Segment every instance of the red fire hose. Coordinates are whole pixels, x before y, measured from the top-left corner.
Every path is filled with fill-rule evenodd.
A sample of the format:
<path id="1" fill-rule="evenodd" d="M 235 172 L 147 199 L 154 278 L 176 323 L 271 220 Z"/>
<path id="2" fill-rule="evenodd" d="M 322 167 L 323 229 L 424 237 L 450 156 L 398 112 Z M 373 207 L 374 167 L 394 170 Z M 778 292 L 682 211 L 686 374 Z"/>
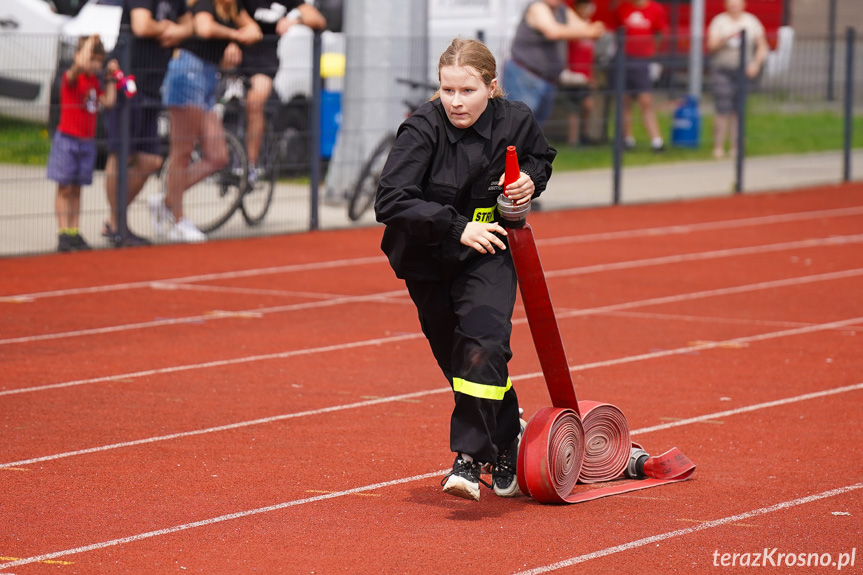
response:
<path id="1" fill-rule="evenodd" d="M 545 503 L 575 503 L 688 479 L 696 467 L 685 455 L 675 448 L 659 456 L 651 457 L 638 445 L 631 441 L 628 422 L 620 409 L 607 403 L 577 400 L 566 357 L 532 230 L 525 220 L 530 204 L 518 205 L 502 195 L 498 201 L 498 209 L 508 230 L 508 240 L 529 325 L 553 406 L 540 409 L 529 419 L 520 445 L 517 468 L 517 478 L 522 491 L 536 500 Z M 581 492 L 575 492 L 576 483 L 594 483 L 610 481 L 624 476 L 640 480 Z M 514 146 L 507 148 L 507 161 L 504 187 L 518 178 L 518 164 Z"/>

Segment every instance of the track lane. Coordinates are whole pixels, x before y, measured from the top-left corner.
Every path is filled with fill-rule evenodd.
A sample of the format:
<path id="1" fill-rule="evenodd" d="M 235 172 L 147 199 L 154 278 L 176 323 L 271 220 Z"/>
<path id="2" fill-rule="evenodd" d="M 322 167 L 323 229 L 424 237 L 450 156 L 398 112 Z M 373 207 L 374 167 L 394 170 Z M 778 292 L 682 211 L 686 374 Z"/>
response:
<path id="1" fill-rule="evenodd" d="M 97 572 L 102 569 L 110 569 L 118 559 L 125 565 L 133 566 L 132 570 L 151 572 L 154 565 L 167 568 L 169 562 L 165 558 L 171 556 L 171 551 L 179 548 L 192 549 L 210 549 L 209 553 L 194 554 L 198 564 L 208 566 L 210 571 L 217 570 L 230 563 L 238 569 L 245 569 L 251 566 L 260 566 L 264 569 L 279 565 L 289 565 L 292 559 L 272 554 L 273 549 L 283 549 L 286 541 L 291 542 L 296 541 L 298 532 L 300 542 L 305 532 L 314 533 L 318 536 L 313 545 L 312 557 L 318 559 L 322 564 L 333 568 L 350 564 L 358 569 L 378 572 L 380 565 L 391 566 L 397 570 L 405 570 L 403 550 L 416 549 L 423 554 L 422 561 L 429 557 L 437 561 L 438 571 L 442 562 L 448 565 L 464 563 L 457 561 L 463 557 L 457 553 L 459 549 L 457 542 L 452 539 L 453 529 L 441 534 L 441 529 L 445 526 L 452 527 L 454 521 L 459 525 L 471 525 L 471 533 L 477 533 L 481 536 L 486 535 L 488 540 L 494 540 L 495 536 L 512 524 L 521 524 L 518 517 L 514 519 L 508 507 L 503 509 L 500 504 L 513 502 L 490 502 L 497 498 L 486 498 L 482 503 L 490 505 L 479 511 L 465 514 L 464 509 L 457 506 L 457 502 L 441 501 L 439 490 L 435 482 L 431 481 L 428 485 L 413 489 L 409 492 L 414 499 L 404 499 L 402 504 L 394 507 L 388 507 L 375 504 L 375 497 L 361 498 L 360 503 L 351 502 L 347 505 L 327 506 L 340 499 L 328 500 L 323 508 L 317 507 L 313 515 L 313 525 L 309 526 L 309 515 L 299 514 L 294 522 L 279 520 L 258 522 L 257 520 L 240 528 L 234 527 L 230 528 L 227 537 L 220 531 L 204 536 L 202 545 L 200 533 L 177 534 L 178 539 L 173 538 L 156 543 L 155 537 L 152 541 L 154 551 L 149 551 L 141 556 L 122 551 L 105 548 L 100 556 L 105 558 L 100 567 L 98 561 L 80 564 L 78 568 L 89 571 Z M 723 357 L 734 356 L 733 360 L 721 359 L 721 353 L 708 353 L 695 347 L 690 354 L 680 353 L 650 360 L 650 373 L 656 384 L 665 387 L 663 393 L 666 398 L 676 391 L 682 389 L 687 399 L 697 402 L 704 389 L 699 389 L 695 386 L 682 386 L 685 381 L 681 381 L 681 369 L 686 373 L 699 373 L 698 384 L 705 380 L 716 383 L 706 389 L 722 389 L 723 378 L 731 381 L 731 387 L 734 392 L 732 402 L 741 401 L 751 389 L 752 393 L 768 394 L 777 380 L 784 384 L 789 383 L 781 377 L 772 378 L 760 377 L 755 374 L 748 380 L 742 377 L 734 377 L 735 373 L 742 375 L 748 373 L 747 366 L 757 365 L 760 357 L 763 361 L 767 375 L 774 375 L 774 363 L 783 357 L 788 358 L 789 353 L 794 361 L 786 369 L 792 376 L 787 381 L 797 380 L 794 386 L 821 386 L 842 378 L 847 378 L 857 370 L 859 365 L 840 356 L 837 363 L 826 367 L 823 362 L 827 351 L 847 349 L 847 353 L 854 353 L 860 346 L 855 343 L 849 343 L 851 338 L 840 330 L 832 330 L 823 334 L 826 338 L 804 337 L 794 338 L 794 343 L 789 345 L 790 339 L 776 346 L 763 342 L 749 348 L 729 349 L 720 350 L 727 352 Z M 615 378 L 612 373 L 617 370 L 622 374 L 632 373 L 632 365 L 626 367 L 622 364 L 611 363 L 603 366 L 598 365 L 592 369 L 591 377 L 579 383 L 586 386 L 594 385 L 597 392 L 612 394 L 619 391 L 612 388 Z M 367 523 L 362 520 L 373 517 L 371 534 L 377 534 L 377 539 L 369 542 L 365 549 L 367 553 L 364 559 L 351 563 L 355 553 L 353 549 L 345 550 L 339 547 L 344 553 L 340 555 L 334 555 L 333 550 L 344 537 L 362 537 L 368 534 L 369 529 Z M 813 302 L 806 289 L 801 289 L 799 297 L 793 300 L 792 312 L 782 309 L 777 303 L 775 312 L 789 317 L 786 321 L 799 321 L 794 318 L 798 311 L 809 310 L 813 317 L 821 314 L 815 311 L 819 305 L 823 305 L 823 301 Z M 395 445 L 374 454 L 381 457 L 380 467 L 389 468 L 392 462 L 404 458 L 405 445 L 410 445 L 409 440 L 413 439 L 413 446 L 422 440 L 416 437 L 408 438 L 396 437 Z M 409 531 L 417 525 L 422 525 L 422 535 L 428 535 L 434 543 L 444 541 L 448 550 L 456 550 L 442 560 L 439 547 L 429 548 L 417 547 L 416 542 L 407 539 L 410 535 Z M 344 479 L 345 473 L 340 477 L 330 477 L 333 472 L 330 466 L 321 466 L 319 460 L 305 454 L 299 456 L 289 451 L 287 455 L 295 459 L 301 467 L 309 466 L 319 474 L 325 474 L 324 482 Z M 836 314 L 847 310 L 848 305 L 853 305 L 852 297 L 841 297 L 850 289 L 846 287 L 838 291 L 829 292 L 829 305 L 824 309 L 829 313 Z M 423 427 L 424 436 L 445 439 L 445 417 L 446 409 L 438 407 L 439 413 L 429 414 L 429 424 L 442 429 Z M 728 308 L 704 309 L 711 307 L 692 304 L 688 309 L 670 304 L 651 311 L 678 313 L 705 314 L 710 311 L 723 311 L 728 312 Z M 258 492 L 265 495 L 270 494 L 278 490 L 263 481 L 253 482 L 251 488 L 240 479 L 236 479 L 237 485 L 234 489 L 238 493 L 244 488 L 253 492 L 252 497 Z M 734 310 L 746 308 L 748 303 L 753 310 L 759 310 L 769 303 L 768 298 L 739 298 L 734 303 Z M 537 549 L 534 559 L 553 556 L 559 559 L 570 542 L 560 541 L 560 546 L 545 550 Z M 538 531 L 529 533 L 534 539 L 523 541 L 521 532 L 512 537 L 526 545 L 521 551 L 526 551 L 530 543 L 537 539 L 548 544 L 551 540 L 548 534 L 542 534 Z M 178 481 L 178 485 L 193 485 L 197 479 L 201 487 L 206 484 L 199 470 L 188 475 L 178 474 L 186 482 Z M 426 510 L 425 514 L 416 512 L 406 513 L 404 517 L 396 515 L 397 511 L 418 501 L 422 509 Z M 540 394 L 531 391 L 531 386 L 519 384 L 526 390 L 524 394 L 520 391 L 520 395 L 530 401 L 541 401 Z M 103 454 L 96 459 L 107 462 L 106 468 L 114 464 L 114 469 L 121 470 L 116 464 L 117 459 L 114 455 Z M 56 491 L 61 492 L 69 487 L 62 474 L 58 474 L 55 485 Z M 80 521 L 84 521 L 93 510 L 81 499 Z M 562 517 L 564 521 L 574 518 L 577 514 L 570 511 L 561 514 L 551 513 L 547 516 L 553 519 Z M 386 422 L 393 410 L 380 407 L 379 426 Z M 487 566 L 492 564 L 497 567 L 499 563 L 493 561 L 494 556 L 492 551 L 486 551 L 484 547 L 480 554 L 488 561 Z M 635 344 L 643 345 L 647 338 L 643 336 L 633 338 L 622 343 L 624 347 Z M 631 402 L 632 394 L 638 392 L 638 385 L 650 384 L 650 380 L 642 380 L 631 384 L 631 390 L 628 396 Z M 443 503 L 451 514 L 443 516 L 443 526 L 437 523 L 429 524 L 430 519 L 440 521 L 442 508 L 438 503 Z M 68 468 L 75 476 L 81 478 L 85 477 L 85 469 L 79 469 L 77 463 Z M 382 353 L 379 359 L 371 358 L 369 367 L 373 369 L 375 361 L 384 361 L 389 357 L 391 364 L 392 353 Z M 413 365 L 408 364 L 397 367 L 398 372 L 410 377 Z M 203 442 L 207 448 L 199 453 L 216 453 L 219 447 L 224 448 L 224 444 L 209 446 L 207 442 Z M 829 460 L 823 459 L 822 468 L 831 470 L 830 479 L 834 479 L 841 471 L 834 473 Z M 356 366 L 348 364 L 341 366 L 332 366 L 337 372 L 340 368 L 346 376 Z M 402 527 L 406 534 L 399 533 L 397 538 L 387 538 L 388 529 L 398 529 Z M 276 477 L 278 472 L 266 473 L 267 466 L 273 463 L 264 461 L 261 470 L 265 477 Z M 109 486 L 103 493 L 116 493 L 118 499 L 123 497 L 121 489 Z M 322 445 L 331 446 L 336 439 L 332 436 L 320 437 Z M 359 426 L 356 434 L 357 438 L 369 437 L 367 428 Z M 665 438 L 662 433 L 676 434 L 675 428 L 657 434 L 655 441 L 662 443 Z M 428 458 L 429 467 L 440 467 L 440 457 Z M 723 441 L 726 446 L 736 441 L 740 444 L 742 440 L 734 439 L 738 436 L 728 435 Z M 236 466 L 226 465 L 230 469 L 235 469 L 237 478 L 244 477 L 239 462 Z M 615 510 L 619 510 L 621 506 L 617 505 L 602 513 L 606 516 L 614 516 Z M 361 469 L 353 469 L 347 475 L 352 478 L 366 472 Z M 717 424 L 704 422 L 692 427 L 705 426 L 708 430 L 715 429 Z M 829 413 L 841 412 L 842 408 L 847 406 L 847 402 L 838 407 L 830 406 Z M 43 564 L 32 564 L 18 569 L 40 568 L 49 568 Z M 842 434 L 834 434 L 828 436 L 831 441 L 841 442 Z M 272 453 L 278 453 L 278 438 L 268 438 L 274 443 Z M 663 345 L 673 342 L 676 338 L 672 336 L 664 335 Z M 156 496 L 154 500 L 157 504 L 170 498 L 166 489 L 164 499 Z M 117 386 L 112 390 L 121 395 L 125 392 L 124 386 Z M 166 467 L 165 472 L 166 477 L 174 477 L 176 472 Z M 673 499 L 670 495 L 660 498 L 679 503 L 676 492 Z M 159 515 L 158 519 L 162 519 L 158 509 L 147 510 L 152 516 Z M 679 416 L 682 409 L 668 409 L 672 415 Z M 844 371 L 838 373 L 829 371 L 840 365 Z M 734 497 L 728 495 L 722 505 L 728 505 Z M 429 567 L 420 561 L 419 564 L 410 564 L 410 567 Z M 749 319 L 757 320 L 761 319 L 759 315 L 750 313 Z M 420 371 L 431 373 L 428 366 L 419 366 Z M 381 435 L 381 442 L 391 440 L 390 435 Z M 851 405 L 859 405 L 858 395 L 853 395 L 854 401 Z M 528 342 L 522 338 L 520 345 L 523 350 Z M 428 454 L 421 454 L 416 457 L 422 462 Z M 676 549 L 677 556 L 686 556 L 684 551 Z M 343 458 L 347 458 L 352 451 L 346 448 Z M 175 513 L 177 509 L 166 509 L 163 513 Z M 697 369 L 702 369 L 708 376 L 701 376 Z M 793 421 L 793 418 L 777 418 L 781 421 Z M 358 493 L 343 497 L 359 498 Z M 582 325 L 584 329 L 597 328 L 589 325 Z M 343 528 L 345 523 L 349 523 L 349 528 L 346 532 Z M 403 417 L 412 417 L 409 409 Z M 350 422 L 346 426 L 352 428 L 357 424 Z M 98 497 L 97 489 L 92 488 L 94 496 Z M 201 503 L 193 494 L 192 499 L 196 503 Z M 686 401 L 681 401 L 679 407 L 685 407 Z M 673 439 L 681 436 L 677 434 L 668 436 Z M 438 396 L 442 399 L 448 397 L 445 393 Z M 645 330 L 645 326 L 641 326 L 633 329 Z M 777 319 L 765 318 L 771 321 L 784 321 Z M 642 413 L 651 413 L 651 409 L 646 409 Z M 314 442 L 309 442 L 306 446 L 315 446 Z M 397 453 L 396 446 L 401 448 L 400 455 Z M 680 335 L 685 335 L 687 330 L 681 330 Z M 103 477 L 102 472 L 97 472 L 97 477 Z M 343 321 L 354 321 L 349 318 L 343 318 Z M 157 453 L 167 453 L 160 448 Z M 191 454 L 200 452 L 196 450 L 190 450 Z M 741 313 L 741 319 L 746 319 L 745 314 Z M 295 563 L 307 567 L 307 563 Z M 729 362 L 734 369 L 728 370 Z M 658 526 L 651 523 L 650 529 Z M 367 448 L 369 444 L 368 440 L 363 448 Z M 780 454 L 790 453 L 787 449 Z M 8 471 L 7 473 L 28 473 Z M 171 453 L 170 448 L 167 452 L 169 458 Z M 761 454 L 761 462 L 766 456 Z M 109 481 L 105 473 L 105 483 Z M 659 490 L 648 494 L 658 494 Z M 722 401 L 714 398 L 709 401 Z M 411 465 L 415 464 L 417 460 L 412 460 Z M 655 515 L 647 516 L 652 520 Z M 853 288 L 855 284 L 846 284 Z M 604 288 L 611 294 L 610 288 Z M 108 501 L 106 505 L 110 506 L 112 502 Z M 595 541 L 598 545 L 604 541 Z M 182 385 L 182 380 L 175 383 Z M 552 543 L 559 543 L 555 538 Z M 411 408 L 410 403 L 404 407 Z M 761 350 L 766 352 L 762 357 Z M 699 330 L 700 334 L 707 330 Z M 120 457 L 121 462 L 126 457 Z M 704 497 L 701 492 L 698 497 Z M 296 525 L 302 526 L 297 530 Z M 696 361 L 699 357 L 703 361 Z M 717 433 L 711 432 L 713 437 Z M 706 461 L 713 461 L 707 457 Z M 825 526 L 829 531 L 829 524 Z M 590 553 L 589 549 L 583 553 Z M 655 557 L 655 553 L 648 556 Z M 251 288 L 258 287 L 252 284 Z M 195 394 L 191 391 L 190 397 Z M 227 501 L 227 492 L 224 496 Z M 670 487 L 661 489 L 674 489 Z M 324 447 L 317 450 L 327 449 Z"/>
<path id="2" fill-rule="evenodd" d="M 826 440 L 835 443 L 846 433 L 848 423 L 861 427 L 847 401 L 863 399 L 863 389 L 848 396 L 826 396 L 799 404 L 781 405 L 757 412 L 728 416 L 725 425 L 708 429 L 693 427 L 686 439 L 686 450 L 700 464 L 694 480 L 645 492 L 640 497 L 610 498 L 574 507 L 543 506 L 523 500 L 505 500 L 489 496 L 478 505 L 440 497 L 434 476 L 403 476 L 389 481 L 408 480 L 404 484 L 360 487 L 368 498 L 348 489 L 369 472 L 380 476 L 380 467 L 344 470 L 334 481 L 348 484 L 333 490 L 333 478 L 318 475 L 318 487 L 310 491 L 339 491 L 335 499 L 314 499 L 322 493 L 284 498 L 288 488 L 243 480 L 249 487 L 229 504 L 245 503 L 243 496 L 284 496 L 270 505 L 231 512 L 162 527 L 171 533 L 148 530 L 130 534 L 129 529 L 144 520 L 168 520 L 166 514 L 141 513 L 142 500 L 124 512 L 115 504 L 103 504 L 102 516 L 120 518 L 130 539 L 101 549 L 129 544 L 120 565 L 136 571 L 158 563 L 168 543 L 173 548 L 198 548 L 187 568 L 215 571 L 226 555 L 218 550 L 230 549 L 230 557 L 244 557 L 243 567 L 265 569 L 273 560 L 289 569 L 304 565 L 322 572 L 348 563 L 359 572 L 394 569 L 409 572 L 433 571 L 455 560 L 475 569 L 496 557 L 497 572 L 516 572 L 528 558 L 541 565 L 673 531 L 687 521 L 712 521 L 856 483 L 860 480 L 852 466 L 841 464 L 859 461 L 859 447 L 840 454 L 819 448 Z M 417 437 L 381 437 L 382 465 L 391 470 L 400 467 L 399 457 Z M 184 513 L 205 512 L 208 500 L 219 496 L 213 491 L 197 493 L 181 490 L 173 496 Z M 809 467 L 831 471 L 814 475 L 803 490 L 791 479 L 801 471 L 795 455 L 806 452 Z M 517 540 L 520 544 L 502 558 L 494 534 L 518 524 Z M 182 485 L 191 478 L 185 472 L 173 471 L 166 465 L 152 471 L 165 484 Z M 73 560 L 84 569 L 108 562 L 111 551 L 95 550 Z M 742 469 L 759 470 L 768 454 L 772 464 L 756 489 L 743 496 L 750 478 Z M 835 534 L 821 529 L 808 538 L 811 545 L 837 545 Z M 680 443 L 680 429 L 648 433 L 656 441 Z M 97 475 L 87 489 L 104 500 L 112 492 Z M 785 427 L 817 422 L 817 426 L 789 441 Z M 459 543 L 468 528 L 476 535 L 469 557 Z M 348 537 L 354 544 L 340 548 L 339 558 L 332 557 L 333 544 Z M 293 479 L 305 460 L 297 460 L 281 476 Z M 268 552 L 280 537 L 285 541 L 277 557 Z M 685 556 L 689 546 L 683 537 L 674 543 Z M 89 528 L 91 546 L 111 541 L 91 539 L 100 529 Z M 417 462 L 431 462 L 430 453 L 416 453 Z M 92 506 L 82 502 L 82 517 L 93 512 Z M 270 478 L 277 476 L 274 469 L 257 470 Z M 407 525 L 423 526 L 420 536 Z M 250 524 L 244 519 L 263 509 Z M 429 523 L 429 518 L 441 515 L 446 519 Z M 205 462 L 208 451 L 195 450 Z M 548 533 L 548 524 L 554 524 L 556 536 Z M 225 494 L 238 495 L 235 485 Z M 775 544 L 782 546 L 788 539 L 778 538 Z M 713 494 L 709 501 L 703 498 L 705 491 Z M 413 558 L 406 568 L 405 557 Z"/>

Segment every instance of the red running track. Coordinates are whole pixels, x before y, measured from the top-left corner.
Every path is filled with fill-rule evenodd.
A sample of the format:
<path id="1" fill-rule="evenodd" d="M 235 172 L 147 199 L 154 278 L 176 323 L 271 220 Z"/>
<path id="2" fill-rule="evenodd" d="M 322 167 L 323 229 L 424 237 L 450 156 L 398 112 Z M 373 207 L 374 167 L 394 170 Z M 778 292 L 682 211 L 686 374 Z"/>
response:
<path id="1" fill-rule="evenodd" d="M 636 441 L 654 454 L 676 445 L 699 466 L 692 480 L 573 506 L 540 505 L 527 498 L 501 499 L 485 489 L 478 504 L 442 494 L 438 481 L 453 459 L 447 448 L 451 393 L 431 358 L 405 291 L 378 250 L 381 228 L 3 260 L 0 288 L 0 482 L 0 574 L 307 573 L 688 573 L 749 572 L 756 558 L 775 573 L 863 572 L 861 446 L 863 393 L 863 187 L 847 186 L 676 203 L 530 214 L 578 397 L 614 403 L 626 413 Z M 520 302 L 513 335 L 512 378 L 528 415 L 550 403 Z"/>

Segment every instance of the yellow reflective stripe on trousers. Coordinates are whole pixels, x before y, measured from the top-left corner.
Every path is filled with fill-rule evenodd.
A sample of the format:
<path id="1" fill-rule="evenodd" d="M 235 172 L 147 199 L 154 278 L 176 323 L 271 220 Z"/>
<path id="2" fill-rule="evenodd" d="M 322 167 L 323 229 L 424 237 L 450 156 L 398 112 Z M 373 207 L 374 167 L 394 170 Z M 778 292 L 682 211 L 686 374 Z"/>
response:
<path id="1" fill-rule="evenodd" d="M 459 378 L 454 378 L 453 383 L 453 387 L 454 391 L 475 397 L 485 399 L 502 400 L 505 394 L 512 386 L 511 380 L 508 377 L 506 386 L 504 387 L 476 383 Z"/>

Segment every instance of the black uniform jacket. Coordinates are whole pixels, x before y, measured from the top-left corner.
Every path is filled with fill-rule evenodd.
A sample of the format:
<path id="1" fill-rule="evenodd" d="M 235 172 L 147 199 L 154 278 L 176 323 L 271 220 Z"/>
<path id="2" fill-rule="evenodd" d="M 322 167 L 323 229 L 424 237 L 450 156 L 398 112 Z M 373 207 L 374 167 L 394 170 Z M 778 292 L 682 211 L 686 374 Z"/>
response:
<path id="1" fill-rule="evenodd" d="M 506 146 L 515 145 L 521 171 L 529 173 L 535 185 L 534 199 L 546 188 L 556 150 L 549 145 L 528 107 L 520 102 L 491 98 L 486 109 L 473 126 L 460 130 L 450 123 L 439 99 L 424 104 L 400 126 L 395 144 L 389 155 L 379 182 L 375 205 L 376 219 L 386 225 L 381 246 L 397 276 L 409 280 L 438 280 L 454 276 L 466 258 L 483 255 L 459 243 L 468 220 L 497 221 L 496 200 L 502 190 L 498 183 L 505 169 Z"/>

